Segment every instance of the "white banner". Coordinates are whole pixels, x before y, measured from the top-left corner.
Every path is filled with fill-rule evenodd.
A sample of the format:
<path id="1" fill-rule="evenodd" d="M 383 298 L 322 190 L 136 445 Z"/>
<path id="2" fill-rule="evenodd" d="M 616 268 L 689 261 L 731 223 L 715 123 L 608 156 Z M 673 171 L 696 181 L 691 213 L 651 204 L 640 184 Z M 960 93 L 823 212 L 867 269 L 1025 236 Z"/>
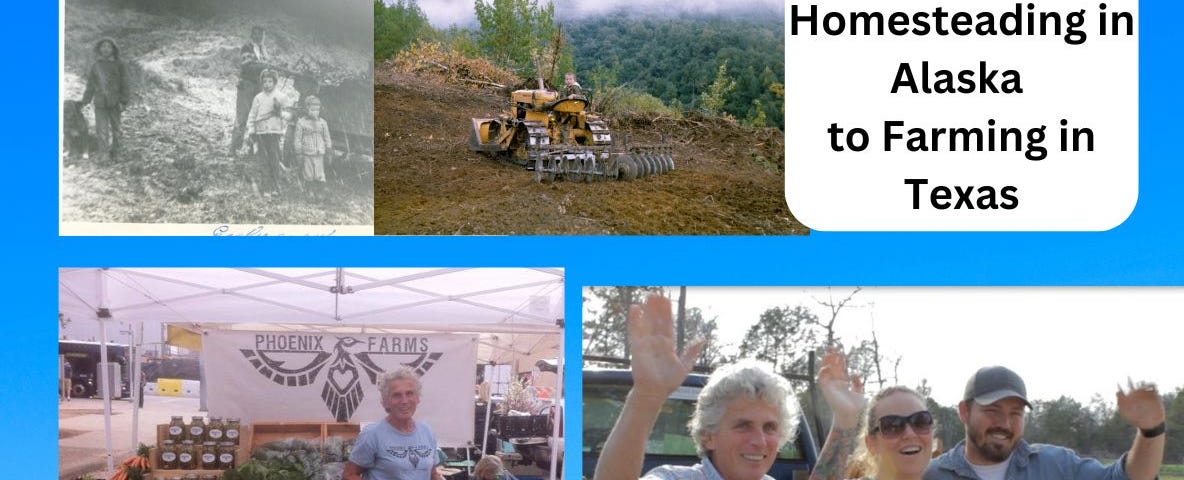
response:
<path id="1" fill-rule="evenodd" d="M 380 374 L 407 364 L 420 374 L 423 390 L 415 418 L 430 424 L 441 446 L 462 446 L 474 438 L 474 387 L 476 379 L 476 336 L 448 334 L 409 334 L 391 335 L 210 331 L 204 337 L 203 345 L 208 383 L 208 409 L 211 416 L 240 418 L 245 422 L 270 421 L 336 421 L 362 423 L 374 422 L 385 418 L 376 381 Z"/>

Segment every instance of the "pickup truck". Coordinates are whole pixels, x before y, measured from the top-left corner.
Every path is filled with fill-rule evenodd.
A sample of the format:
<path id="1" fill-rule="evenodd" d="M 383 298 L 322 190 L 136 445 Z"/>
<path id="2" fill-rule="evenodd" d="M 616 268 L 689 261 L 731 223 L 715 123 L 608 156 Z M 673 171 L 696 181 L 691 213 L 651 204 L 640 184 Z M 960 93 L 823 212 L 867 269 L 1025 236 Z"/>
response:
<path id="1" fill-rule="evenodd" d="M 584 369 L 583 377 L 583 476 L 589 479 L 593 477 L 600 451 L 624 404 L 625 398 L 632 385 L 631 373 L 627 370 L 607 369 Z M 707 375 L 690 374 L 666 402 L 646 446 L 646 454 L 642 473 L 661 465 L 692 465 L 699 462 L 694 441 L 688 432 L 687 423 L 692 415 L 699 392 L 706 383 Z M 797 480 L 807 478 L 816 462 L 817 449 L 808 424 L 804 417 L 799 417 L 798 434 L 780 450 L 777 460 L 768 474 L 777 480 Z"/>

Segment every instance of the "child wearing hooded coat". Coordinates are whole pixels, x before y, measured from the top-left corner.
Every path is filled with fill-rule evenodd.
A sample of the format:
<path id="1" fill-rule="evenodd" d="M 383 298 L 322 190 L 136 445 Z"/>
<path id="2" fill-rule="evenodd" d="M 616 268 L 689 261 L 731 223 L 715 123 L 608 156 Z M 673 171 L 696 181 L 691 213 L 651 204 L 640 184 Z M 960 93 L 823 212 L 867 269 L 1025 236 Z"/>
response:
<path id="1" fill-rule="evenodd" d="M 116 159 L 120 149 L 121 137 L 121 114 L 129 102 L 128 80 L 126 68 L 119 57 L 119 50 L 113 39 L 103 38 L 96 43 L 94 49 L 96 60 L 90 67 L 86 75 L 86 87 L 80 103 L 84 105 L 94 101 L 95 135 L 97 140 L 98 154 L 112 160 Z"/>

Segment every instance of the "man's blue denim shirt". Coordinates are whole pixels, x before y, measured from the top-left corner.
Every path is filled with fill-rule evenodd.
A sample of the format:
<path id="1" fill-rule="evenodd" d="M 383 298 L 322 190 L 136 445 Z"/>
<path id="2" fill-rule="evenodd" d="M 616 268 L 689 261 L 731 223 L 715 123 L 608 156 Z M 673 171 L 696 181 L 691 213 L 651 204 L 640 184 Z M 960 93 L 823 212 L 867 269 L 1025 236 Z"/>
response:
<path id="1" fill-rule="evenodd" d="M 1005 476 L 1005 480 L 1129 480 L 1124 468 L 1126 452 L 1110 466 L 1106 466 L 1095 459 L 1082 457 L 1070 449 L 1053 445 L 1041 444 L 1030 444 L 1021 439 L 1012 454 L 1011 461 Z M 923 476 L 923 480 L 981 480 L 971 467 L 965 456 L 965 439 L 952 449 L 944 453 L 932 462 Z"/>

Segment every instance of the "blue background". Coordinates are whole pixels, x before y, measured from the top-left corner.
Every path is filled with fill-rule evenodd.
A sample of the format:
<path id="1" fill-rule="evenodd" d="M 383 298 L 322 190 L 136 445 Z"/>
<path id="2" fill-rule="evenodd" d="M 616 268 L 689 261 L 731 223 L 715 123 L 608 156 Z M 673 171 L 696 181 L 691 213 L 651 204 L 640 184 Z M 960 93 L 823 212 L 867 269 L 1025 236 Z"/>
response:
<path id="1" fill-rule="evenodd" d="M 1184 285 L 1184 227 L 1180 183 L 1184 178 L 1184 163 L 1177 146 L 1181 124 L 1181 4 L 1172 0 L 1140 1 L 1140 193 L 1136 210 L 1122 226 L 1102 233 L 813 233 L 806 237 L 557 237 L 247 238 L 57 238 L 58 2 L 34 1 L 9 4 L 4 110 L 0 117 L 0 136 L 5 147 L 3 199 L 9 220 L 5 261 L 9 275 L 6 297 L 13 308 L 4 316 L 6 341 L 0 351 L 0 419 L 0 456 L 9 475 L 40 479 L 57 478 L 55 342 L 56 280 L 58 266 L 542 266 L 567 268 L 568 325 L 579 327 L 581 286 L 592 285 Z M 571 409 L 567 417 L 568 461 L 565 478 L 579 479 L 579 410 Z M 569 327 L 566 340 L 567 357 L 573 367 L 579 364 L 580 330 Z M 579 398 L 578 376 L 567 376 L 568 398 Z"/>

